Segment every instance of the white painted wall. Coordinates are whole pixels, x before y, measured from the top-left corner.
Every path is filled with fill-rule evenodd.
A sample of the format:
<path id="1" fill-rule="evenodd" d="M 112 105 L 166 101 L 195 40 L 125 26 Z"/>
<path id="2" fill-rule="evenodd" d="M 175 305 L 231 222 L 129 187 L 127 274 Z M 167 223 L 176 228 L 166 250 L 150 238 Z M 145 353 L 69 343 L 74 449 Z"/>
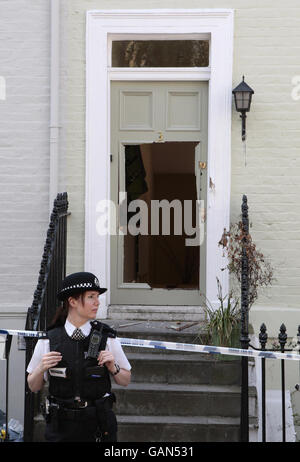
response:
<path id="1" fill-rule="evenodd" d="M 0 74 L 6 82 L 6 95 L 0 99 L 0 212 L 1 216 L 0 235 L 0 325 L 12 328 L 24 328 L 25 318 L 28 307 L 31 303 L 37 281 L 48 222 L 49 156 L 49 2 L 44 0 L 1 0 L 0 5 Z M 24 381 L 24 352 L 18 352 L 14 341 L 11 354 L 10 377 L 9 416 L 23 422 Z M 5 361 L 0 361 L 0 409 L 5 410 Z"/>
<path id="2" fill-rule="evenodd" d="M 23 316 L 32 299 L 33 292 L 37 279 L 48 221 L 49 154 L 49 4 L 43 0 L 11 0 L 0 2 L 1 41 L 0 54 L 0 74 L 6 79 L 6 99 L 0 101 L 0 207 L 1 215 L 0 238 L 0 292 L 1 296 L 0 315 L 8 314 L 14 317 Z"/>

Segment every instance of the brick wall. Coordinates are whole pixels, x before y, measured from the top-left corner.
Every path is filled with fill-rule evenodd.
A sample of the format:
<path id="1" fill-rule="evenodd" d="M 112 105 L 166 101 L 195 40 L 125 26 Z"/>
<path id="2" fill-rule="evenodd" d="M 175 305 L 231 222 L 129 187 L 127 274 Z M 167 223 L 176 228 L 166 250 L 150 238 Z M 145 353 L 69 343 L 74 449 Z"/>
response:
<path id="1" fill-rule="evenodd" d="M 243 149 L 240 139 L 240 121 L 237 113 L 233 113 L 232 164 L 232 215 L 236 216 L 239 211 L 240 196 L 244 193 L 248 195 L 252 233 L 262 251 L 272 259 L 277 280 L 270 289 L 264 291 L 264 295 L 259 300 L 260 304 L 286 308 L 299 306 L 300 289 L 299 284 L 300 269 L 299 262 L 300 250 L 299 229 L 300 225 L 299 188 L 300 163 L 299 159 L 300 135 L 299 126 L 300 102 L 292 99 L 292 78 L 300 73 L 299 60 L 300 32 L 300 11 L 298 2 L 290 1 L 283 5 L 278 2 L 263 2 L 263 7 L 257 2 L 250 2 L 252 7 L 236 10 L 235 27 L 234 68 L 234 84 L 238 82 L 242 74 L 246 74 L 246 80 L 255 91 L 252 108 L 247 121 L 247 164 L 245 168 Z"/>
<path id="2" fill-rule="evenodd" d="M 28 307 L 31 303 L 37 280 L 48 222 L 49 160 L 49 2 L 45 0 L 0 0 L 0 74 L 6 81 L 6 99 L 0 99 L 0 277 L 0 323 L 1 327 L 24 328 L 25 318 Z M 24 352 L 17 351 L 16 337 L 13 342 L 10 360 L 9 418 L 14 418 L 23 423 L 24 383 Z M 5 361 L 0 361 L 0 409 L 5 412 Z"/>
<path id="3" fill-rule="evenodd" d="M 49 159 L 49 2 L 42 0 L 1 0 L 0 5 L 0 74 L 6 81 L 6 100 L 0 100 L 0 203 L 1 216 L 0 237 L 0 293 L 1 297 L 0 318 L 7 312 L 11 315 L 19 313 L 24 314 L 31 303 L 34 289 L 37 279 L 48 221 Z"/>

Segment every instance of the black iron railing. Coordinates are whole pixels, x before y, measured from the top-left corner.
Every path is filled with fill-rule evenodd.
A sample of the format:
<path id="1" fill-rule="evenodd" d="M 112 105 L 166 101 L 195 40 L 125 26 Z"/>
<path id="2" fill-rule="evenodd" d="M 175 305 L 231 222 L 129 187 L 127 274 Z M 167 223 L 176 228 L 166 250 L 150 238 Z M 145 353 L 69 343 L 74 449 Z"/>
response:
<path id="1" fill-rule="evenodd" d="M 37 287 L 34 293 L 32 305 L 28 309 L 25 328 L 27 330 L 46 330 L 53 317 L 57 307 L 56 293 L 60 283 L 65 276 L 66 272 L 67 226 L 68 204 L 68 198 L 67 193 L 60 193 L 55 199 L 49 225 L 40 268 Z M 25 400 L 24 423 L 24 441 L 28 442 L 32 441 L 34 428 L 34 418 L 39 402 L 39 394 L 35 394 L 30 391 L 27 384 L 27 380 L 25 380 Z M 32 356 L 36 341 L 30 337 L 26 337 L 26 348 L 25 371 Z"/>
<path id="2" fill-rule="evenodd" d="M 241 348 L 246 349 L 251 348 L 261 351 L 279 351 L 275 349 L 266 349 L 268 338 L 266 325 L 263 323 L 260 328 L 259 338 L 260 348 L 257 348 L 250 344 L 248 323 L 249 317 L 249 283 L 248 258 L 246 248 L 246 240 L 245 240 L 242 252 L 242 266 L 241 289 L 241 335 L 240 340 L 241 344 Z M 241 357 L 241 364 L 242 372 L 241 377 L 241 409 L 240 432 L 240 438 L 242 442 L 249 442 L 249 402 L 248 379 L 248 357 Z M 266 441 L 266 358 L 261 358 L 261 373 L 262 379 L 261 383 L 262 427 L 262 442 Z M 281 390 L 282 412 L 282 441 L 286 442 L 286 417 L 285 412 L 286 408 L 285 401 L 285 360 L 280 358 L 281 366 Z M 249 223 L 247 198 L 244 194 L 242 205 L 242 221 L 244 234 L 248 235 L 249 231 Z M 281 324 L 280 331 L 278 337 L 279 349 L 283 353 L 296 350 L 286 349 L 287 336 L 285 324 Z M 298 341 L 298 351 L 300 344 L 300 325 L 297 333 Z"/>
<path id="3" fill-rule="evenodd" d="M 242 264 L 241 287 L 241 335 L 240 340 L 242 349 L 248 349 L 249 345 L 249 295 L 248 258 L 246 246 L 246 237 L 249 233 L 249 223 L 247 198 L 244 194 L 242 204 L 242 219 L 243 233 L 244 237 L 242 243 Z M 241 442 L 249 442 L 249 406 L 248 402 L 249 398 L 248 383 L 248 357 L 241 357 L 241 373 L 242 377 L 241 398 Z"/>
<path id="4" fill-rule="evenodd" d="M 278 337 L 279 348 L 265 349 L 268 341 L 268 337 L 266 325 L 263 323 L 260 328 L 259 338 L 260 348 L 257 348 L 250 344 L 248 345 L 253 349 L 261 351 L 279 351 L 282 353 L 292 352 L 299 353 L 300 337 L 300 326 L 298 326 L 298 331 L 297 336 L 298 340 L 296 345 L 291 349 L 286 347 L 288 335 L 287 336 L 286 328 L 283 323 L 280 327 Z M 266 442 L 266 430 L 267 426 L 266 421 L 266 413 L 267 409 L 266 402 L 266 358 L 261 358 L 261 392 L 262 414 L 262 442 Z M 286 406 L 285 371 L 285 359 L 280 359 L 281 367 L 281 420 L 282 442 L 286 442 Z"/>

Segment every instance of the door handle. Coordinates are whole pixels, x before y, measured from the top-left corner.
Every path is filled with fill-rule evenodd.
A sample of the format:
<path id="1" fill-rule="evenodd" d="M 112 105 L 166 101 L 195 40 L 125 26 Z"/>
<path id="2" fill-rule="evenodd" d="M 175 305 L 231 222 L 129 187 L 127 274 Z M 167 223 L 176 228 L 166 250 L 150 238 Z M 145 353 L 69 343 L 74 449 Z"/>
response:
<path id="1" fill-rule="evenodd" d="M 161 131 L 159 132 L 158 133 L 158 139 L 154 142 L 159 143 L 163 143 L 165 142 L 163 132 Z"/>

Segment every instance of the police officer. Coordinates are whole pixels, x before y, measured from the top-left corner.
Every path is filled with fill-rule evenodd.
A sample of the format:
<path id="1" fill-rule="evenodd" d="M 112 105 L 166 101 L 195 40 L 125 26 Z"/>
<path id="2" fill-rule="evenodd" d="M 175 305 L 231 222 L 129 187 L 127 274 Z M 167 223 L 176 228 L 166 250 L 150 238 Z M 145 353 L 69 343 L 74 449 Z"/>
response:
<path id="1" fill-rule="evenodd" d="M 28 376 L 28 384 L 31 391 L 36 392 L 41 390 L 46 380 L 49 380 L 49 395 L 46 401 L 45 411 L 46 423 L 46 440 L 55 442 L 66 441 L 117 441 L 117 423 L 112 408 L 115 398 L 111 390 L 111 375 L 117 384 L 126 386 L 130 383 L 131 367 L 116 336 L 116 332 L 107 325 L 95 320 L 99 305 L 99 295 L 108 289 L 101 288 L 97 278 L 94 274 L 87 272 L 79 272 L 67 276 L 62 283 L 58 296 L 63 305 L 58 309 L 52 325 L 48 328 L 48 339 L 40 339 L 37 343 L 31 360 L 27 368 Z M 97 349 L 96 356 L 93 347 Z"/>

